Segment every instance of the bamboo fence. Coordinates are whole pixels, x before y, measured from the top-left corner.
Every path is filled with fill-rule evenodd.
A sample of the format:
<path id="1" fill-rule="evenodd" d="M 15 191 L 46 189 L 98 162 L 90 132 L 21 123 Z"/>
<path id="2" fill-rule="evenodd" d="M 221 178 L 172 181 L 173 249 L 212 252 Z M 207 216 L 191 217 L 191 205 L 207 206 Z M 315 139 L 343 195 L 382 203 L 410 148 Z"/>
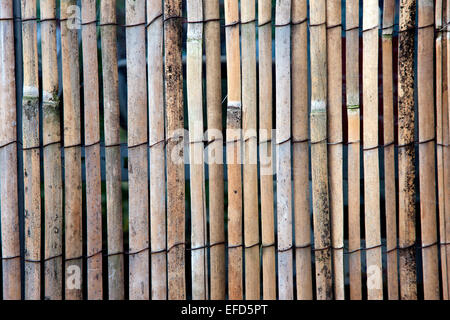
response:
<path id="1" fill-rule="evenodd" d="M 357 1 L 319 0 L 204 0 L 163 0 L 126 0 L 123 7 L 117 1 L 71 0 L 1 0 L 0 7 L 0 155 L 2 299 L 177 300 L 265 299 L 269 300 L 450 299 L 449 107 L 448 80 L 450 61 L 448 22 L 450 1 L 412 0 Z"/>

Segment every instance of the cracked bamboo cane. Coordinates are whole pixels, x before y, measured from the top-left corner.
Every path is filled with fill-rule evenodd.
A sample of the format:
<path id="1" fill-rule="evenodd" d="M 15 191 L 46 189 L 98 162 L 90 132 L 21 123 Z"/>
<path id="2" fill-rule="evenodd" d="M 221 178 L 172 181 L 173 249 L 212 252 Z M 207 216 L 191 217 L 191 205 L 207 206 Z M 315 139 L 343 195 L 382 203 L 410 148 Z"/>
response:
<path id="1" fill-rule="evenodd" d="M 292 211 L 291 163 L 291 76 L 290 61 L 291 29 L 289 24 L 291 17 L 291 0 L 277 0 L 275 11 L 275 23 L 280 26 L 275 29 L 276 86 L 276 122 L 277 134 L 276 138 L 277 184 L 278 260 L 278 279 L 279 299 L 284 300 L 293 300 L 293 258 Z"/>
<path id="2" fill-rule="evenodd" d="M 370 300 L 383 300 L 382 255 L 380 244 L 381 240 L 380 208 L 379 170 L 378 131 L 378 43 L 379 9 L 377 0 L 365 0 L 363 4 L 363 114 L 364 127 L 363 125 L 363 143 L 364 181 L 364 200 L 365 222 L 365 244 L 366 248 L 373 248 L 366 251 L 367 281 L 367 298 Z"/>
<path id="3" fill-rule="evenodd" d="M 150 296 L 149 285 L 149 250 L 143 250 L 149 246 L 148 186 L 147 105 L 147 90 L 146 73 L 142 70 L 146 70 L 145 29 L 145 14 L 145 0 L 126 0 L 126 25 L 134 25 L 126 29 L 127 82 L 128 90 L 128 151 L 129 167 L 128 171 L 129 177 L 129 251 L 136 253 L 129 256 L 129 296 L 131 300 L 148 300 Z"/>
<path id="4" fill-rule="evenodd" d="M 327 52 L 328 90 L 327 92 L 329 105 L 327 110 L 328 128 L 329 185 L 330 195 L 331 231 L 332 240 L 333 252 L 334 296 L 336 300 L 345 300 L 344 283 L 344 258 L 343 254 L 344 240 L 344 228 L 343 169 L 343 149 L 342 142 L 343 138 L 342 117 L 342 45 L 341 35 L 342 33 L 341 20 L 341 0 L 327 0 Z"/>
<path id="5" fill-rule="evenodd" d="M 417 300 L 416 259 L 415 261 L 416 254 L 415 243 L 416 239 L 415 230 L 415 200 L 416 195 L 415 188 L 415 169 L 414 164 L 415 160 L 414 131 L 414 34 L 416 11 L 416 0 L 400 0 L 398 54 L 398 143 L 401 147 L 398 150 L 399 184 L 399 247 L 405 249 L 400 249 L 399 267 L 400 273 L 400 295 L 402 300 Z"/>
<path id="6" fill-rule="evenodd" d="M 272 90 L 273 86 L 272 81 L 272 23 L 261 25 L 272 19 L 272 0 L 263 0 L 258 2 L 258 24 L 263 26 L 258 27 L 259 51 L 259 121 L 260 129 L 259 133 L 260 161 L 261 210 L 262 243 L 267 245 L 275 242 L 274 223 L 274 203 L 272 149 L 272 105 L 273 95 Z M 263 246 L 262 251 L 262 289 L 263 299 L 268 300 L 276 300 L 276 275 L 275 246 Z"/>
<path id="7" fill-rule="evenodd" d="M 394 22 L 395 0 L 385 0 L 383 4 L 383 20 L 382 43 L 383 105 L 383 124 L 384 130 L 383 135 L 384 145 L 384 170 L 385 190 L 384 194 L 385 198 L 386 232 L 386 245 L 389 251 L 397 246 L 397 222 L 396 199 L 395 170 L 395 153 L 394 144 L 390 143 L 394 141 L 394 116 L 393 77 L 393 44 L 392 40 L 394 27 Z M 398 280 L 398 255 L 396 249 L 387 253 L 387 288 L 389 300 L 398 300 L 399 295 Z"/>
<path id="8" fill-rule="evenodd" d="M 153 252 L 159 252 L 152 255 L 151 260 L 151 298 L 154 300 L 163 300 L 167 299 L 167 254 L 164 250 L 166 249 L 166 235 L 165 172 L 165 148 L 164 144 L 159 142 L 164 140 L 164 91 L 163 68 L 163 27 L 162 16 L 158 17 L 162 12 L 162 1 L 147 1 L 147 23 L 152 22 L 147 29 L 148 48 L 147 52 L 148 56 L 147 60 L 152 62 L 147 64 L 148 70 L 148 92 L 149 114 L 150 164 L 150 189 L 151 247 Z"/>
<path id="9" fill-rule="evenodd" d="M 15 65 L 14 37 L 13 14 L 13 4 L 12 0 L 7 0 L 0 3 L 0 45 L 2 52 L 2 63 L 0 63 L 0 107 L 1 113 L 0 143 L 3 147 L 0 148 L 0 160 L 1 166 L 0 175 L 1 197 L 1 228 L 2 250 L 3 296 L 3 300 L 17 300 L 21 298 L 20 241 L 19 232 L 18 197 L 17 174 L 17 137 L 16 128 L 17 124 L 16 111 Z"/>
<path id="10" fill-rule="evenodd" d="M 40 142 L 39 135 L 39 87 L 38 64 L 37 31 L 37 24 L 35 20 L 31 20 L 22 22 L 23 64 L 23 86 L 22 115 L 23 145 L 24 149 L 38 147 Z M 40 149 L 23 150 L 24 168 L 24 186 L 25 192 L 24 196 L 25 224 L 25 258 L 38 261 L 41 259 L 41 217 L 40 172 Z M 25 300 L 39 300 L 41 289 L 41 268 L 40 264 L 32 262 L 25 262 Z M 33 19 L 37 13 L 36 0 L 26 1 L 22 0 L 21 3 L 22 20 Z"/>
<path id="11" fill-rule="evenodd" d="M 253 21 L 241 25 L 242 63 L 242 111 L 243 123 L 242 121 L 244 147 L 243 152 L 244 161 L 243 170 L 244 222 L 245 266 L 245 298 L 248 300 L 255 300 L 260 299 L 260 248 L 252 245 L 259 242 L 258 186 L 257 159 L 257 117 L 257 111 L 256 107 L 257 101 L 256 66 L 256 31 L 255 27 L 256 21 L 256 9 L 254 0 L 241 1 L 241 16 L 242 22 Z"/>
<path id="12" fill-rule="evenodd" d="M 58 300 L 62 299 L 62 251 L 63 203 L 61 150 L 60 113 L 60 103 L 58 95 L 58 72 L 56 31 L 57 33 L 56 16 L 56 0 L 40 0 L 42 67 L 42 84 L 43 90 L 42 94 L 43 132 L 43 151 L 45 207 L 44 228 L 45 248 L 44 261 L 45 299 Z"/>
<path id="13" fill-rule="evenodd" d="M 64 206 L 65 218 L 65 300 L 79 300 L 83 298 L 82 283 L 82 257 L 83 252 L 82 231 L 82 187 L 81 164 L 81 120 L 80 93 L 79 52 L 78 38 L 79 18 L 73 15 L 73 7 L 78 3 L 74 0 L 62 0 L 60 9 L 61 27 L 61 46 L 64 111 L 64 144 L 65 202 Z"/>
<path id="14" fill-rule="evenodd" d="M 419 145 L 419 170 L 420 204 L 422 241 L 422 245 L 427 247 L 422 249 L 423 269 L 424 299 L 429 300 L 438 300 L 440 296 L 439 281 L 438 254 L 438 248 L 437 245 L 427 246 L 437 242 L 436 201 L 435 160 L 435 143 L 434 139 L 435 133 L 434 101 L 434 83 L 433 79 L 434 75 L 434 5 L 433 0 L 418 0 L 418 47 L 417 74 L 419 129 L 419 141 L 423 141 L 432 140 L 427 143 L 423 143 Z"/>
<path id="15" fill-rule="evenodd" d="M 100 140 L 99 80 L 98 73 L 97 42 L 97 28 L 95 24 L 89 22 L 96 20 L 96 0 L 82 0 L 82 22 L 87 24 L 82 26 L 82 33 L 84 98 L 85 140 L 86 182 L 87 232 L 87 254 L 89 257 L 87 260 L 87 298 L 90 300 L 101 300 L 103 297 L 102 274 L 102 254 L 100 253 L 102 249 L 102 226 L 101 185 L 100 144 L 96 143 Z"/>
<path id="16" fill-rule="evenodd" d="M 362 299 L 361 258 L 361 251 L 357 249 L 361 248 L 360 211 L 360 123 L 359 73 L 359 23 L 360 12 L 358 0 L 346 0 L 346 7 L 346 87 L 348 134 L 348 231 L 349 268 L 350 300 L 358 300 Z"/>
<path id="17" fill-rule="evenodd" d="M 333 296 L 332 273 L 330 225 L 327 156 L 327 66 L 326 33 L 326 1 L 322 0 L 318 0 L 310 3 L 310 40 L 311 72 L 311 114 L 310 112 L 311 148 L 312 195 L 314 226 L 315 263 L 316 277 L 316 294 L 318 300 L 331 300 Z"/>
<path id="18" fill-rule="evenodd" d="M 202 57 L 203 23 L 189 23 L 187 29 L 187 50 L 186 56 L 187 70 L 187 96 L 189 131 L 190 163 L 190 184 L 191 206 L 191 248 L 202 248 L 191 251 L 192 300 L 205 300 L 208 296 L 207 261 L 207 253 L 205 248 L 206 242 L 206 210 L 204 176 L 203 116 Z M 201 21 L 203 18 L 202 0 L 187 0 L 187 19 L 190 21 Z"/>
<path id="19" fill-rule="evenodd" d="M 239 9 L 237 0 L 225 0 L 225 24 L 229 26 L 225 29 L 226 38 L 227 80 L 227 86 L 228 92 L 227 99 L 226 152 L 228 179 L 228 242 L 229 246 L 228 251 L 228 296 L 230 300 L 239 300 L 243 299 L 243 279 L 242 270 L 243 266 L 242 255 L 242 193 L 241 170 L 241 114 L 240 48 L 239 41 Z"/>
<path id="20" fill-rule="evenodd" d="M 109 146 L 105 150 L 106 184 L 107 237 L 108 259 L 108 295 L 110 300 L 120 300 L 124 299 L 124 263 L 123 248 L 123 229 L 122 206 L 121 173 L 120 134 L 120 117 L 119 102 L 118 79 L 117 46 L 116 15 L 116 0 L 103 0 L 100 7 L 102 60 L 103 85 L 104 127 L 105 145 Z"/>
<path id="21" fill-rule="evenodd" d="M 206 69 L 206 102 L 207 106 L 208 142 L 207 152 L 209 169 L 209 235 L 211 244 L 221 243 L 225 242 L 224 210 L 224 178 L 223 155 L 222 122 L 222 106 L 221 99 L 222 95 L 221 84 L 220 22 L 216 19 L 220 18 L 220 8 L 218 0 L 204 2 L 204 19 L 210 21 L 204 25 L 205 43 Z M 225 244 L 218 244 L 210 248 L 210 290 L 211 300 L 224 300 L 226 292 L 225 287 Z"/>
<path id="22" fill-rule="evenodd" d="M 181 300 L 186 298 L 185 269 L 185 181 L 183 138 L 179 131 L 184 129 L 182 59 L 181 20 L 173 17 L 180 17 L 182 13 L 182 0 L 165 0 L 164 5 L 164 16 L 165 20 L 164 27 L 165 72 L 166 112 L 166 139 L 168 139 L 166 150 L 167 161 L 167 244 L 169 249 L 168 256 L 168 297 L 172 300 Z"/>

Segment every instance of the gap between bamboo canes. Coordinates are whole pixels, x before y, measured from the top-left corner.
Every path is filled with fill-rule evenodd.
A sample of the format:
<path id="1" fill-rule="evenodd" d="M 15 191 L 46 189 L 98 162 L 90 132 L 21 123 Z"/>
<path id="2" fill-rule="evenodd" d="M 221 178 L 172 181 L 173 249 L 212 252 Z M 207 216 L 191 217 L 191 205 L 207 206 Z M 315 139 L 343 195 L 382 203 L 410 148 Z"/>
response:
<path id="1" fill-rule="evenodd" d="M 123 246 L 123 228 L 121 174 L 120 133 L 120 120 L 118 78 L 117 49 L 117 33 L 115 24 L 116 22 L 116 1 L 112 0 L 102 0 L 100 9 L 101 31 L 102 62 L 103 82 L 104 127 L 105 145 L 109 146 L 105 150 L 106 184 L 107 237 L 108 259 L 108 296 L 110 300 L 124 300 L 124 265 Z"/>
<path id="2" fill-rule="evenodd" d="M 128 100 L 128 154 L 129 166 L 128 170 L 129 178 L 129 251 L 138 253 L 129 256 L 129 294 L 130 300 L 148 300 L 150 296 L 149 281 L 149 251 L 144 249 L 149 247 L 149 223 L 148 200 L 148 163 L 147 130 L 147 90 L 146 73 L 142 71 L 146 69 L 145 26 L 141 24 L 145 21 L 145 1 L 126 0 L 126 24 L 136 26 L 126 28 L 127 70 Z"/>
<path id="3" fill-rule="evenodd" d="M 72 7 L 78 3 L 74 0 L 62 0 L 60 9 L 61 27 L 61 46 L 64 111 L 64 148 L 65 202 L 64 206 L 65 222 L 65 300 L 79 300 L 83 298 L 82 289 L 82 279 L 83 270 L 81 257 L 83 253 L 82 230 L 82 188 L 81 165 L 81 121 L 80 94 L 79 53 L 77 20 L 72 17 Z"/>
<path id="4" fill-rule="evenodd" d="M 39 86 L 38 63 L 37 32 L 37 25 L 36 20 L 30 20 L 22 23 L 23 63 L 23 87 L 22 112 L 23 148 L 35 148 L 39 146 Z M 39 261 L 41 257 L 41 217 L 40 172 L 40 149 L 23 150 L 24 168 L 24 187 L 25 253 L 25 259 Z M 41 291 L 41 268 L 40 264 L 32 262 L 25 262 L 25 300 L 39 300 Z M 27 1 L 21 0 L 21 16 L 22 20 L 31 19 L 35 18 L 37 13 L 36 0 Z"/>
<path id="5" fill-rule="evenodd" d="M 262 244 L 270 244 L 275 242 L 274 225 L 273 165 L 272 160 L 272 105 L 273 95 L 272 90 L 273 86 L 272 81 L 272 24 L 267 24 L 258 28 L 259 50 L 259 120 L 260 132 L 259 130 L 260 170 L 261 208 L 261 218 L 262 240 Z M 276 275 L 275 246 L 268 246 L 262 248 L 262 295 L 264 300 L 276 300 Z M 263 0 L 258 2 L 258 24 L 260 25 L 272 19 L 272 0 Z"/>
<path id="6" fill-rule="evenodd" d="M 102 255 L 97 253 L 102 251 L 102 226 L 101 187 L 100 146 L 97 142 L 100 141 L 99 86 L 97 44 L 97 29 L 95 24 L 90 23 L 82 26 L 82 32 L 84 100 L 85 138 L 86 183 L 87 231 L 87 254 L 89 258 L 87 260 L 87 298 L 90 300 L 101 300 L 103 297 L 102 273 Z M 82 0 L 82 23 L 88 23 L 96 20 L 96 0 Z"/>
<path id="7" fill-rule="evenodd" d="M 450 162 L 450 149 L 448 146 L 450 142 L 450 128 L 449 130 L 450 122 L 449 100 L 448 89 L 448 80 L 450 68 L 450 32 L 446 32 L 446 50 L 443 57 L 445 64 L 444 73 L 446 73 L 444 89 L 445 87 L 445 92 L 444 96 L 445 102 L 443 105 L 442 125 L 443 129 L 443 145 L 445 146 L 443 152 L 444 174 L 444 195 L 448 195 L 450 191 L 450 171 L 445 164 Z M 445 199 L 445 209 L 446 243 L 450 240 L 450 197 L 446 196 Z M 447 281 L 450 300 L 450 250 L 447 246 L 446 254 L 447 258 L 446 265 L 447 263 Z M 445 10 L 446 14 L 444 22 L 448 20 L 450 16 L 450 1 L 447 1 Z M 445 30 L 449 30 L 447 26 Z"/>

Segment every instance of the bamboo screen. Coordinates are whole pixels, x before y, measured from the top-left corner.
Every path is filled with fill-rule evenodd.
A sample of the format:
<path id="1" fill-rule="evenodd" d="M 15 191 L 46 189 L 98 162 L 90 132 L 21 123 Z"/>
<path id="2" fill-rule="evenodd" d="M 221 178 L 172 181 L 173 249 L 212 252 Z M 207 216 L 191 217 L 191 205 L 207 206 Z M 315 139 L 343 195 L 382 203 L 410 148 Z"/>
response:
<path id="1" fill-rule="evenodd" d="M 405 299 L 450 299 L 450 173 L 448 76 L 450 69 L 450 1 L 436 0 L 308 0 L 101 0 L 0 0 L 0 82 L 1 298 L 6 299 L 305 299 Z"/>

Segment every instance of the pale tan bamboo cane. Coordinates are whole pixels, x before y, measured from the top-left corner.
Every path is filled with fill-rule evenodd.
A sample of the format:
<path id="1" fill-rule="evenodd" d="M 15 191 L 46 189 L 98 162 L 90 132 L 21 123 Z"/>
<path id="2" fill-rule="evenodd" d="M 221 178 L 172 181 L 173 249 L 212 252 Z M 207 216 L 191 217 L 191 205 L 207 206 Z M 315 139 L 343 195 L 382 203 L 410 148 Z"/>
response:
<path id="1" fill-rule="evenodd" d="M 415 152 L 413 143 L 414 137 L 414 31 L 416 12 L 416 0 L 400 0 L 399 22 L 398 75 L 398 142 L 400 146 L 398 150 L 399 184 L 399 240 L 400 252 L 399 268 L 400 272 L 400 295 L 402 300 L 406 300 L 417 299 L 415 248 L 416 235 L 415 234 L 415 169 L 414 164 Z"/>
<path id="2" fill-rule="evenodd" d="M 257 134 L 256 129 L 257 113 L 256 108 L 257 100 L 256 67 L 256 9 L 254 0 L 241 1 L 241 32 L 242 54 L 242 94 L 243 120 L 242 124 L 244 145 L 243 154 L 244 159 L 243 172 L 244 214 L 244 233 L 245 255 L 245 299 L 252 300 L 260 299 L 260 267 L 259 263 L 260 257 L 260 247 L 254 245 L 259 242 L 258 192 L 257 153 Z"/>
<path id="3" fill-rule="evenodd" d="M 292 248 L 293 243 L 292 226 L 292 197 L 291 174 L 291 79 L 290 58 L 291 32 L 290 28 L 291 10 L 291 0 L 277 0 L 275 10 L 275 24 L 278 25 L 275 30 L 276 86 L 276 126 L 277 130 L 276 141 L 277 190 L 278 254 L 278 279 L 279 299 L 284 300 L 289 300 L 293 299 L 293 259 Z"/>
<path id="4" fill-rule="evenodd" d="M 13 13 L 13 2 L 10 0 L 0 2 L 0 44 L 2 52 L 2 62 L 0 65 L 0 74 L 2 75 L 0 81 L 0 112 L 1 116 L 0 121 L 1 125 L 0 130 L 0 145 L 3 146 L 0 150 L 0 160 L 1 166 L 0 175 L 1 197 L 1 228 L 2 250 L 3 294 L 3 300 L 17 300 L 21 298 L 20 242 L 19 233 L 18 199 L 17 180 L 17 140 L 16 125 L 17 121 L 16 114 L 15 63 L 14 38 Z"/>
<path id="5" fill-rule="evenodd" d="M 263 299 L 268 300 L 276 300 L 276 275 L 275 246 L 268 246 L 275 242 L 274 225 L 273 165 L 272 160 L 272 101 L 273 97 L 272 88 L 272 23 L 270 23 L 272 18 L 272 0 L 263 0 L 258 2 L 258 15 L 259 63 L 259 123 L 260 129 L 259 133 L 260 165 L 261 207 L 262 251 L 262 287 Z"/>
<path id="6" fill-rule="evenodd" d="M 101 188 L 100 145 L 100 128 L 99 105 L 99 92 L 97 46 L 96 9 L 96 0 L 82 0 L 82 31 L 84 99 L 85 139 L 86 179 L 87 232 L 87 256 L 89 257 L 87 263 L 87 292 L 89 300 L 101 300 L 103 297 L 102 274 L 102 223 Z"/>
<path id="7" fill-rule="evenodd" d="M 116 1 L 112 0 L 102 0 L 100 10 L 101 35 L 102 57 L 104 120 L 105 150 L 106 184 L 107 237 L 108 259 L 108 295 L 110 300 L 119 300 L 124 299 L 124 266 L 123 247 L 122 193 L 121 188 L 121 167 L 120 142 L 120 118 L 118 84 L 117 46 L 116 15 Z"/>
<path id="8" fill-rule="evenodd" d="M 203 53 L 202 49 L 203 27 L 203 23 L 189 23 L 187 27 L 186 61 L 187 65 L 187 96 L 189 129 L 190 167 L 191 220 L 191 235 L 192 299 L 197 300 L 206 300 L 208 295 L 207 270 L 207 259 L 205 246 L 206 242 L 206 215 L 204 187 L 204 157 L 203 134 L 203 109 L 202 76 L 202 59 Z M 187 17 L 188 21 L 202 21 L 203 15 L 202 0 L 187 0 Z"/>
<path id="9" fill-rule="evenodd" d="M 167 146 L 166 150 L 167 158 L 167 219 L 168 229 L 167 241 L 168 249 L 168 297 L 172 300 L 181 300 L 186 298 L 185 268 L 185 174 L 183 156 L 183 137 L 180 131 L 184 129 L 183 96 L 182 62 L 181 51 L 181 21 L 178 17 L 182 16 L 182 0 L 165 0 L 164 5 L 164 24 L 165 76 L 166 108 L 166 132 Z"/>
<path id="10" fill-rule="evenodd" d="M 435 6 L 435 23 L 437 32 L 436 39 L 436 140 L 437 146 L 436 150 L 437 158 L 437 170 L 439 214 L 439 227 L 440 243 L 446 243 L 445 201 L 444 190 L 444 170 L 443 156 L 444 152 L 443 147 L 443 119 L 444 103 L 447 103 L 446 98 L 444 96 L 446 81 L 445 83 L 446 73 L 446 60 L 444 59 L 446 47 L 446 38 L 443 34 L 447 28 L 443 29 L 443 24 L 445 20 L 446 14 L 445 10 L 446 6 L 446 1 L 438 0 Z M 449 296 L 448 289 L 447 261 L 446 256 L 447 246 L 440 246 L 441 264 L 441 275 L 443 299 L 447 301 Z"/>
<path id="11" fill-rule="evenodd" d="M 242 193 L 241 170 L 241 108 L 240 55 L 239 34 L 239 14 L 238 1 L 234 0 L 225 0 L 224 7 L 225 5 L 226 43 L 227 75 L 227 110 L 226 151 L 228 182 L 228 298 L 231 300 L 239 300 L 243 299 L 243 280 L 242 269 L 243 265 L 242 256 Z"/>
<path id="12" fill-rule="evenodd" d="M 64 144 L 65 202 L 64 206 L 65 218 L 65 299 L 70 300 L 82 299 L 82 242 L 82 188 L 81 165 L 81 130 L 80 89 L 78 31 L 80 17 L 73 14 L 73 7 L 78 3 L 74 0 L 62 0 L 60 9 L 61 25 L 61 45 L 62 67 L 64 110 Z"/>
<path id="13" fill-rule="evenodd" d="M 450 113 L 449 108 L 450 98 L 448 94 L 448 83 L 450 67 L 450 34 L 449 29 L 450 5 L 450 1 L 446 1 L 445 14 L 445 19 L 444 21 L 446 26 L 445 31 L 446 37 L 446 49 L 443 56 L 444 64 L 444 68 L 443 68 L 445 76 L 444 85 L 445 91 L 444 98 L 445 102 L 443 105 L 442 121 L 443 135 L 443 145 L 444 181 L 444 195 L 448 195 L 450 191 L 450 171 L 446 165 L 450 160 L 450 150 L 449 146 L 450 140 Z M 450 196 L 444 196 L 445 207 L 445 211 L 446 243 L 448 243 L 450 238 Z M 450 300 L 450 250 L 447 244 L 446 254 L 447 258 L 446 260 L 447 268 L 447 281 L 449 296 Z"/>
<path id="14" fill-rule="evenodd" d="M 56 0 L 40 0 L 42 64 L 42 70 L 43 130 L 44 175 L 45 209 L 45 256 L 44 270 L 45 286 L 45 299 L 58 300 L 62 299 L 62 254 L 63 202 L 61 152 L 60 111 L 60 103 L 58 95 L 58 72 L 56 30 Z"/>
<path id="15" fill-rule="evenodd" d="M 380 203 L 378 149 L 378 45 L 379 8 L 377 0 L 368 0 L 363 2 L 363 115 L 364 127 L 363 125 L 364 189 L 365 231 L 365 244 L 366 248 L 373 248 L 366 251 L 367 281 L 367 298 L 370 300 L 378 300 L 383 299 L 382 257 L 381 246 Z"/>
<path id="16" fill-rule="evenodd" d="M 129 251 L 134 254 L 129 255 L 129 296 L 131 300 L 148 300 L 150 295 L 149 288 L 149 251 L 144 249 L 149 247 L 148 187 L 147 106 L 146 58 L 145 41 L 145 17 L 146 13 L 144 0 L 126 0 L 126 24 L 131 26 L 126 29 L 127 80 L 128 94 L 127 104 L 128 108 L 128 151 L 129 167 L 128 171 L 129 177 Z"/>
<path id="17" fill-rule="evenodd" d="M 147 29 L 148 51 L 148 69 L 149 126 L 150 162 L 150 198 L 151 244 L 152 252 L 159 252 L 152 255 L 151 260 L 151 298 L 154 300 L 162 300 L 167 299 L 167 270 L 166 265 L 167 261 L 166 244 L 165 185 L 165 164 L 164 143 L 160 143 L 164 140 L 164 102 L 163 57 L 163 36 L 162 5 L 162 1 L 153 1 L 147 0 L 147 23 L 150 23 Z"/>
<path id="18" fill-rule="evenodd" d="M 398 300 L 399 295 L 398 280 L 398 262 L 397 251 L 393 250 L 397 244 L 397 224 L 396 201 L 395 168 L 394 129 L 393 82 L 393 49 L 392 44 L 395 4 L 395 0 L 385 0 L 383 4 L 383 21 L 382 44 L 383 100 L 384 151 L 385 208 L 386 222 L 386 245 L 388 249 L 387 256 L 387 276 L 388 300 Z"/>
<path id="19" fill-rule="evenodd" d="M 314 228 L 315 261 L 316 277 L 316 289 L 317 299 L 322 300 L 329 300 L 333 298 L 330 226 L 328 182 L 327 153 L 327 72 L 326 27 L 326 2 L 322 0 L 310 2 L 310 45 L 311 67 L 311 110 L 310 117 L 311 139 L 311 155 L 312 189 Z"/>
<path id="20" fill-rule="evenodd" d="M 439 281 L 438 256 L 438 249 L 436 245 L 429 245 L 436 243 L 437 239 L 436 207 L 435 154 L 435 143 L 434 139 L 435 133 L 434 102 L 433 82 L 434 70 L 433 42 L 434 28 L 434 0 L 419 0 L 418 5 L 418 62 L 417 71 L 419 130 L 419 142 L 429 141 L 426 143 L 419 143 L 419 160 L 420 202 L 422 242 L 423 271 L 424 299 L 429 300 L 436 300 L 440 298 Z"/>
<path id="21" fill-rule="evenodd" d="M 27 20 L 22 23 L 23 68 L 23 72 L 22 127 L 23 132 L 24 186 L 25 192 L 24 196 L 25 224 L 25 258 L 31 260 L 39 261 L 41 257 L 41 216 L 40 171 L 39 128 L 39 88 L 38 65 L 37 36 L 37 25 L 36 20 L 29 20 L 36 18 L 37 9 L 35 0 L 29 1 L 21 0 L 21 10 L 22 20 Z M 41 278 L 41 267 L 39 263 L 31 262 L 25 262 L 25 300 L 40 300 Z M 35 148 L 33 149 L 24 150 L 28 148 Z"/>
<path id="22" fill-rule="evenodd" d="M 221 63 L 220 40 L 220 20 L 219 1 L 204 1 L 204 18 L 207 22 L 204 27 L 205 41 L 206 71 L 206 95 L 207 113 L 208 133 L 207 137 L 208 141 L 207 153 L 209 169 L 209 235 L 211 244 L 218 244 L 210 247 L 210 281 L 211 299 L 216 300 L 225 300 L 225 248 L 224 244 L 225 239 L 224 218 L 224 184 L 223 151 L 222 124 L 222 108 L 221 99 L 222 95 L 221 84 Z"/>
<path id="23" fill-rule="evenodd" d="M 350 295 L 350 299 L 354 300 L 358 300 L 362 299 L 361 260 L 361 252 L 359 249 L 361 245 L 360 216 L 360 127 L 360 110 L 359 87 L 359 21 L 360 13 L 358 0 L 346 0 L 346 87 L 348 134 L 348 233 L 349 269 Z"/>
<path id="24" fill-rule="evenodd" d="M 343 255 L 344 237 L 343 170 L 343 149 L 342 142 L 343 138 L 342 123 L 342 43 L 341 36 L 342 32 L 341 19 L 341 0 L 327 0 L 327 53 L 328 89 L 327 93 L 329 106 L 327 110 L 328 128 L 328 138 L 330 201 L 331 223 L 333 253 L 334 295 L 336 300 L 345 300 L 344 283 L 344 259 Z"/>

